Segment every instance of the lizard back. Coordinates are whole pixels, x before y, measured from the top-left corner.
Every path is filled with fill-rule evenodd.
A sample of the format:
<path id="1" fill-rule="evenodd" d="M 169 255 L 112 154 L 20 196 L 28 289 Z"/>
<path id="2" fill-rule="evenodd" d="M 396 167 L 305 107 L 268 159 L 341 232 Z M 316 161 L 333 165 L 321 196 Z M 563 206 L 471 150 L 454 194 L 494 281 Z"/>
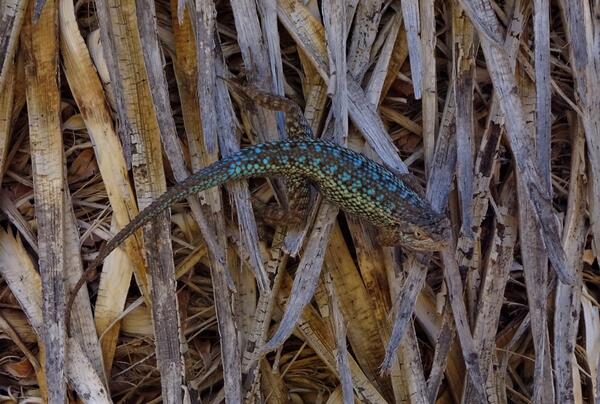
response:
<path id="1" fill-rule="evenodd" d="M 322 193 L 325 198 L 347 212 L 362 218 L 378 226 L 393 227 L 403 223 L 426 224 L 442 218 L 418 192 L 385 167 L 354 151 L 326 141 L 306 139 L 259 144 L 248 147 L 190 175 L 187 179 L 171 188 L 147 207 L 105 245 L 91 265 L 96 268 L 109 253 L 140 227 L 177 201 L 195 193 L 235 180 L 254 177 L 266 177 L 277 176 L 306 178 Z"/>
<path id="2" fill-rule="evenodd" d="M 326 199 L 346 211 L 380 226 L 393 226 L 398 224 L 399 218 L 411 217 L 415 220 L 429 212 L 438 216 L 418 193 L 390 170 L 358 153 L 333 143 L 317 140 L 303 139 L 261 144 L 248 147 L 237 153 L 229 156 L 194 174 L 173 189 L 174 193 L 161 205 L 165 207 L 177 199 L 234 180 L 246 178 L 279 176 L 288 177 L 304 177 L 312 183 Z"/>

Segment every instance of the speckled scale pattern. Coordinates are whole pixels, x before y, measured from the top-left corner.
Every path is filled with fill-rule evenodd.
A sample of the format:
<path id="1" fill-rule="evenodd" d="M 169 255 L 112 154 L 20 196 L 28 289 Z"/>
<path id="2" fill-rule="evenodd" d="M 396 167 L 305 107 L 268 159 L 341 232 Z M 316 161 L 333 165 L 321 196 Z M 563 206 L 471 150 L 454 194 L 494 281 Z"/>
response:
<path id="1" fill-rule="evenodd" d="M 387 245 L 401 245 L 414 250 L 434 251 L 446 247 L 450 232 L 450 223 L 445 216 L 434 211 L 421 193 L 411 176 L 406 182 L 384 167 L 355 152 L 332 143 L 312 139 L 312 131 L 299 106 L 284 98 L 250 87 L 245 87 L 226 79 L 230 86 L 248 103 L 257 104 L 266 108 L 285 112 L 287 129 L 290 140 L 254 145 L 227 157 L 199 171 L 166 192 L 140 213 L 104 246 L 74 287 L 67 306 L 67 317 L 75 296 L 85 281 L 112 251 L 139 228 L 177 201 L 191 194 L 238 179 L 253 177 L 283 176 L 287 180 L 289 191 L 295 195 L 289 207 L 306 213 L 308 197 L 308 184 L 314 185 L 325 198 L 347 212 L 365 219 L 379 227 L 379 241 Z"/>
<path id="2" fill-rule="evenodd" d="M 286 133 L 289 139 L 310 139 L 314 138 L 312 129 L 305 117 L 300 106 L 294 102 L 284 97 L 266 92 L 254 86 L 243 86 L 231 79 L 227 79 L 226 81 L 232 91 L 239 95 L 241 99 L 246 105 L 252 103 L 252 106 L 257 105 L 269 110 L 284 112 Z M 310 187 L 308 181 L 303 177 L 299 175 L 287 175 L 286 180 L 288 203 L 287 217 L 289 222 L 293 221 L 299 223 L 303 223 L 310 209 L 311 193 Z"/>
<path id="3" fill-rule="evenodd" d="M 243 86 L 232 79 L 225 79 L 230 89 L 240 96 L 243 102 L 249 107 L 253 107 L 257 105 L 273 111 L 281 111 L 285 113 L 285 124 L 289 139 L 313 138 L 313 134 L 312 129 L 303 114 L 302 110 L 298 104 L 284 97 L 263 91 L 256 87 L 252 86 Z"/>
<path id="4" fill-rule="evenodd" d="M 318 140 L 302 139 L 254 145 L 233 154 L 192 175 L 169 190 L 145 209 L 107 244 L 95 261 L 102 262 L 106 255 L 141 226 L 177 201 L 190 195 L 227 182 L 244 178 L 280 176 L 293 178 L 303 177 L 313 184 L 326 199 L 348 212 L 381 227 L 393 227 L 403 223 L 412 223 L 418 225 L 425 225 L 441 218 L 419 194 L 386 168 L 360 154 L 332 143 Z"/>

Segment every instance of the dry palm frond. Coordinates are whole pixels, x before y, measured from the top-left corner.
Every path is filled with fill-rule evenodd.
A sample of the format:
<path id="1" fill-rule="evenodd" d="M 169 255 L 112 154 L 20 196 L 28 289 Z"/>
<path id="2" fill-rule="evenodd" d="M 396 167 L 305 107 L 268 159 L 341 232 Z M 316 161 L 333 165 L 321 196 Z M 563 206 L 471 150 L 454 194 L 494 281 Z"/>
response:
<path id="1" fill-rule="evenodd" d="M 312 1 L 114 0 L 6 0 L 0 3 L 0 262 L 1 398 L 60 401 L 73 395 L 91 402 L 327 402 L 588 402 L 600 400 L 598 240 L 600 236 L 600 48 L 598 2 L 415 0 Z M 101 275 L 77 298 L 68 336 L 63 312 L 69 289 L 103 244 L 171 184 L 248 144 L 277 140 L 286 134 L 280 114 L 258 108 L 229 94 L 222 77 L 243 76 L 249 85 L 290 98 L 301 106 L 315 136 L 347 145 L 401 173 L 410 171 L 419 177 L 433 206 L 448 213 L 455 228 L 456 249 L 425 257 L 378 245 L 373 228 L 314 197 L 306 224 L 289 226 L 269 220 L 270 205 L 288 206 L 285 181 L 256 179 L 209 190 L 178 203 L 105 259 Z"/>

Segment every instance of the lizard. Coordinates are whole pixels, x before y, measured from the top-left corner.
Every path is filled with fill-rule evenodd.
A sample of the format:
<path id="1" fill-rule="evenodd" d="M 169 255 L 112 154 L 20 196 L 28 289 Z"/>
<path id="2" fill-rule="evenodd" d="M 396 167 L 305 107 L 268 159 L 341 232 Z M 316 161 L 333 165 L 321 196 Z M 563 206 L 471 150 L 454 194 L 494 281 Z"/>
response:
<path id="1" fill-rule="evenodd" d="M 286 129 L 292 134 L 288 140 L 256 144 L 228 156 L 196 172 L 164 193 L 144 209 L 114 236 L 100 251 L 73 288 L 66 307 L 68 319 L 71 306 L 80 288 L 109 254 L 142 226 L 176 202 L 192 194 L 233 181 L 257 177 L 285 177 L 301 195 L 305 185 L 310 184 L 328 201 L 348 213 L 365 220 L 379 228 L 378 241 L 383 245 L 398 245 L 416 251 L 438 251 L 446 248 L 450 239 L 450 222 L 445 214 L 435 211 L 427 200 L 415 177 L 410 174 L 396 174 L 384 166 L 355 151 L 331 142 L 311 138 L 312 132 L 298 106 L 286 98 L 262 92 L 251 91 L 227 79 L 235 91 L 245 91 L 245 96 L 263 107 L 274 110 L 283 110 L 286 114 Z M 296 206 L 300 212 L 305 206 Z"/>

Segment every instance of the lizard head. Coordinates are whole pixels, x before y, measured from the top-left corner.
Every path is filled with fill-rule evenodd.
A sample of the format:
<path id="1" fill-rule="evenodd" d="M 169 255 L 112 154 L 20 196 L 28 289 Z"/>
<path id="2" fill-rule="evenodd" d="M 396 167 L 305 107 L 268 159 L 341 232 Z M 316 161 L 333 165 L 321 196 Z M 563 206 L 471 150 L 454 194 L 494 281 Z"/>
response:
<path id="1" fill-rule="evenodd" d="M 427 200 L 424 188 L 420 184 L 419 180 L 413 174 L 395 174 L 409 190 L 408 194 L 414 194 L 410 198 L 410 203 L 406 203 L 407 195 L 392 195 L 396 200 L 395 206 L 399 207 L 393 216 L 394 225 L 381 229 L 379 237 L 380 242 L 385 245 L 398 245 L 416 251 L 440 251 L 447 247 L 451 239 L 451 224 L 446 216 L 435 211 Z"/>
<path id="2" fill-rule="evenodd" d="M 389 246 L 395 246 L 399 245 L 414 251 L 440 251 L 446 248 L 450 242 L 452 231 L 449 220 L 444 214 L 436 212 L 426 199 L 425 190 L 420 184 L 418 179 L 413 174 L 399 174 L 398 176 L 404 185 L 414 194 L 409 204 L 404 200 L 408 197 L 395 195 L 397 199 L 396 206 L 403 207 L 394 213 L 392 226 L 380 228 L 378 239 L 381 244 Z"/>
<path id="3" fill-rule="evenodd" d="M 451 230 L 450 221 L 444 216 L 433 212 L 428 218 L 417 223 L 405 222 L 393 227 L 381 229 L 379 236 L 379 242 L 384 245 L 400 245 L 411 250 L 420 251 L 439 251 L 445 249 L 448 245 L 451 235 Z"/>

